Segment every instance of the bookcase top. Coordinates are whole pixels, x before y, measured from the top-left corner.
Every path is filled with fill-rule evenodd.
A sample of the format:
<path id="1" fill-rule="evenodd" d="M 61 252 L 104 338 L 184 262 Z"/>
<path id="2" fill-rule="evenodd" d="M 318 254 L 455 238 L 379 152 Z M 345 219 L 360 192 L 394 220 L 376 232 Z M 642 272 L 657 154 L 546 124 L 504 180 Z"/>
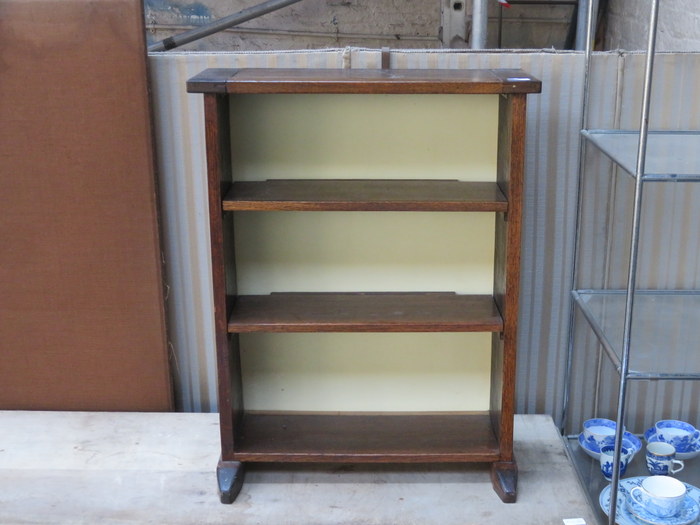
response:
<path id="1" fill-rule="evenodd" d="M 303 93 L 380 94 L 516 94 L 539 93 L 541 89 L 541 82 L 521 69 L 421 69 L 417 70 L 385 69 L 283 69 L 251 68 L 247 69 L 207 69 L 187 81 L 187 91 L 193 93 L 268 94 Z"/>

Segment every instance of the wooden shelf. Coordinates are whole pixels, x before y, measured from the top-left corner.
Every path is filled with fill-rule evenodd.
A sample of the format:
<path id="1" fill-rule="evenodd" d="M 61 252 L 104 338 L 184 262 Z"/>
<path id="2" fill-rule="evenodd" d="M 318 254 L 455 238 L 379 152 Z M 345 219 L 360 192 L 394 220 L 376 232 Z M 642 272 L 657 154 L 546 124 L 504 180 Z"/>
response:
<path id="1" fill-rule="evenodd" d="M 503 322 L 493 298 L 488 295 L 459 295 L 452 293 L 276 293 L 268 295 L 237 296 L 228 323 L 228 332 L 233 333 L 260 332 L 500 332 L 503 328 Z"/>
<path id="2" fill-rule="evenodd" d="M 208 69 L 190 79 L 187 84 L 187 92 L 198 93 L 260 94 L 309 93 L 398 94 L 511 94 L 540 93 L 542 83 L 520 69 L 482 69 L 452 70 L 445 69 L 423 70 L 318 69 L 280 69 Z"/>
<path id="3" fill-rule="evenodd" d="M 355 463 L 486 462 L 497 460 L 499 456 L 499 444 L 493 432 L 488 413 L 372 414 L 348 414 L 246 413 L 243 417 L 240 437 L 236 441 L 234 457 L 237 461 L 258 462 L 351 462 Z"/>
<path id="4" fill-rule="evenodd" d="M 272 180 L 256 182 L 234 182 L 223 200 L 223 209 L 227 211 L 440 211 L 454 211 L 507 212 L 508 203 L 497 183 L 483 182 L 469 182 L 452 180 Z"/>

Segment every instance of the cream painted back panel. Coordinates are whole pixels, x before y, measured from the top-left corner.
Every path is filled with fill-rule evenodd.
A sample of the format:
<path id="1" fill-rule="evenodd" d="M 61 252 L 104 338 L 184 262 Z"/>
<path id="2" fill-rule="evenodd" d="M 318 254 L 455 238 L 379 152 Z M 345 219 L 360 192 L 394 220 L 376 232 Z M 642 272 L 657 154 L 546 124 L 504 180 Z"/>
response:
<path id="1" fill-rule="evenodd" d="M 267 178 L 283 178 L 312 179 L 319 178 L 424 179 L 495 180 L 495 168 L 498 98 L 492 95 L 302 95 L 240 95 L 232 97 L 231 110 L 233 125 L 232 147 L 234 176 L 238 180 L 263 180 Z"/>
<path id="2" fill-rule="evenodd" d="M 245 404 L 247 409 L 346 411 L 426 411 L 485 410 L 488 402 L 491 335 L 487 334 L 436 333 L 400 334 L 246 334 L 241 336 Z"/>
<path id="3" fill-rule="evenodd" d="M 234 180 L 263 180 L 269 178 L 333 179 L 352 178 L 386 179 L 409 178 L 495 181 L 498 102 L 497 96 L 409 95 L 246 95 L 231 97 L 233 168 Z M 239 212 L 234 214 L 238 292 L 242 294 L 264 294 L 283 291 L 444 291 L 491 294 L 493 281 L 494 213 L 376 212 Z M 246 409 L 382 411 L 391 410 L 484 410 L 488 408 L 491 334 L 260 334 L 241 336 Z"/>

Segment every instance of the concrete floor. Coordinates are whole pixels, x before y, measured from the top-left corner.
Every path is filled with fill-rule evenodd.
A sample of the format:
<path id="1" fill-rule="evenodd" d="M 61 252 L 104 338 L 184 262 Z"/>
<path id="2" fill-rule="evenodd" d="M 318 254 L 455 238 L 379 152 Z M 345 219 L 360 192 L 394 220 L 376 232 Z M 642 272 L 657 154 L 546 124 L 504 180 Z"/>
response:
<path id="1" fill-rule="evenodd" d="M 218 420 L 216 414 L 178 414 L 20 412 L 0 412 L 0 524 L 101 524 L 152 523 L 156 524 L 317 525 L 325 524 L 379 525 L 562 524 L 564 518 L 583 518 L 588 525 L 597 523 L 565 453 L 563 444 L 549 416 L 516 416 L 515 447 L 520 471 L 518 503 L 502 504 L 491 488 L 487 465 L 422 467 L 413 466 L 349 467 L 267 465 L 249 469 L 243 490 L 234 505 L 221 505 L 218 500 L 214 470 L 218 457 Z"/>

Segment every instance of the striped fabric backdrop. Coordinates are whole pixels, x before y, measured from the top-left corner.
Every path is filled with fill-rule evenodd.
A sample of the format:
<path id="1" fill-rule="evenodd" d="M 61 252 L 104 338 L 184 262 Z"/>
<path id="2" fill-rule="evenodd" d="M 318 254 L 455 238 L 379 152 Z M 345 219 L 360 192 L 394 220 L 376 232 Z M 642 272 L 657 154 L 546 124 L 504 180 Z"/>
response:
<path id="1" fill-rule="evenodd" d="M 394 50 L 390 56 L 391 68 L 522 68 L 543 81 L 542 94 L 529 97 L 526 148 L 526 177 L 517 393 L 517 413 L 547 413 L 559 420 L 564 394 L 577 203 L 579 141 L 583 92 L 584 56 L 575 52 L 488 52 L 413 50 Z M 311 51 L 240 53 L 159 53 L 150 55 L 150 61 L 159 167 L 165 257 L 167 272 L 170 337 L 177 395 L 182 411 L 216 411 L 216 378 L 210 289 L 203 119 L 200 96 L 185 93 L 185 80 L 207 67 L 272 67 L 377 68 L 382 64 L 380 50 L 348 48 Z M 700 237 L 696 234 L 700 211 L 700 185 L 668 185 L 648 192 L 642 233 L 641 286 L 698 288 L 700 284 Z M 624 177 L 613 177 L 611 164 L 600 155 L 587 151 L 587 175 L 583 199 L 578 287 L 623 286 L 627 261 L 626 234 L 630 200 L 622 195 L 630 186 Z M 638 124 L 644 56 L 624 53 L 594 54 L 588 127 L 635 129 Z M 700 54 L 660 54 L 657 63 L 651 126 L 656 129 L 700 129 L 700 102 L 696 94 L 700 79 Z M 696 408 L 700 385 L 685 383 L 661 384 L 636 385 L 628 397 L 634 421 L 627 426 L 640 432 L 651 417 L 671 414 L 699 423 Z M 571 429 L 595 412 L 593 391 L 596 368 L 596 343 L 582 320 L 577 318 L 570 414 Z M 616 396 L 616 376 L 604 366 L 599 415 L 608 415 Z"/>

